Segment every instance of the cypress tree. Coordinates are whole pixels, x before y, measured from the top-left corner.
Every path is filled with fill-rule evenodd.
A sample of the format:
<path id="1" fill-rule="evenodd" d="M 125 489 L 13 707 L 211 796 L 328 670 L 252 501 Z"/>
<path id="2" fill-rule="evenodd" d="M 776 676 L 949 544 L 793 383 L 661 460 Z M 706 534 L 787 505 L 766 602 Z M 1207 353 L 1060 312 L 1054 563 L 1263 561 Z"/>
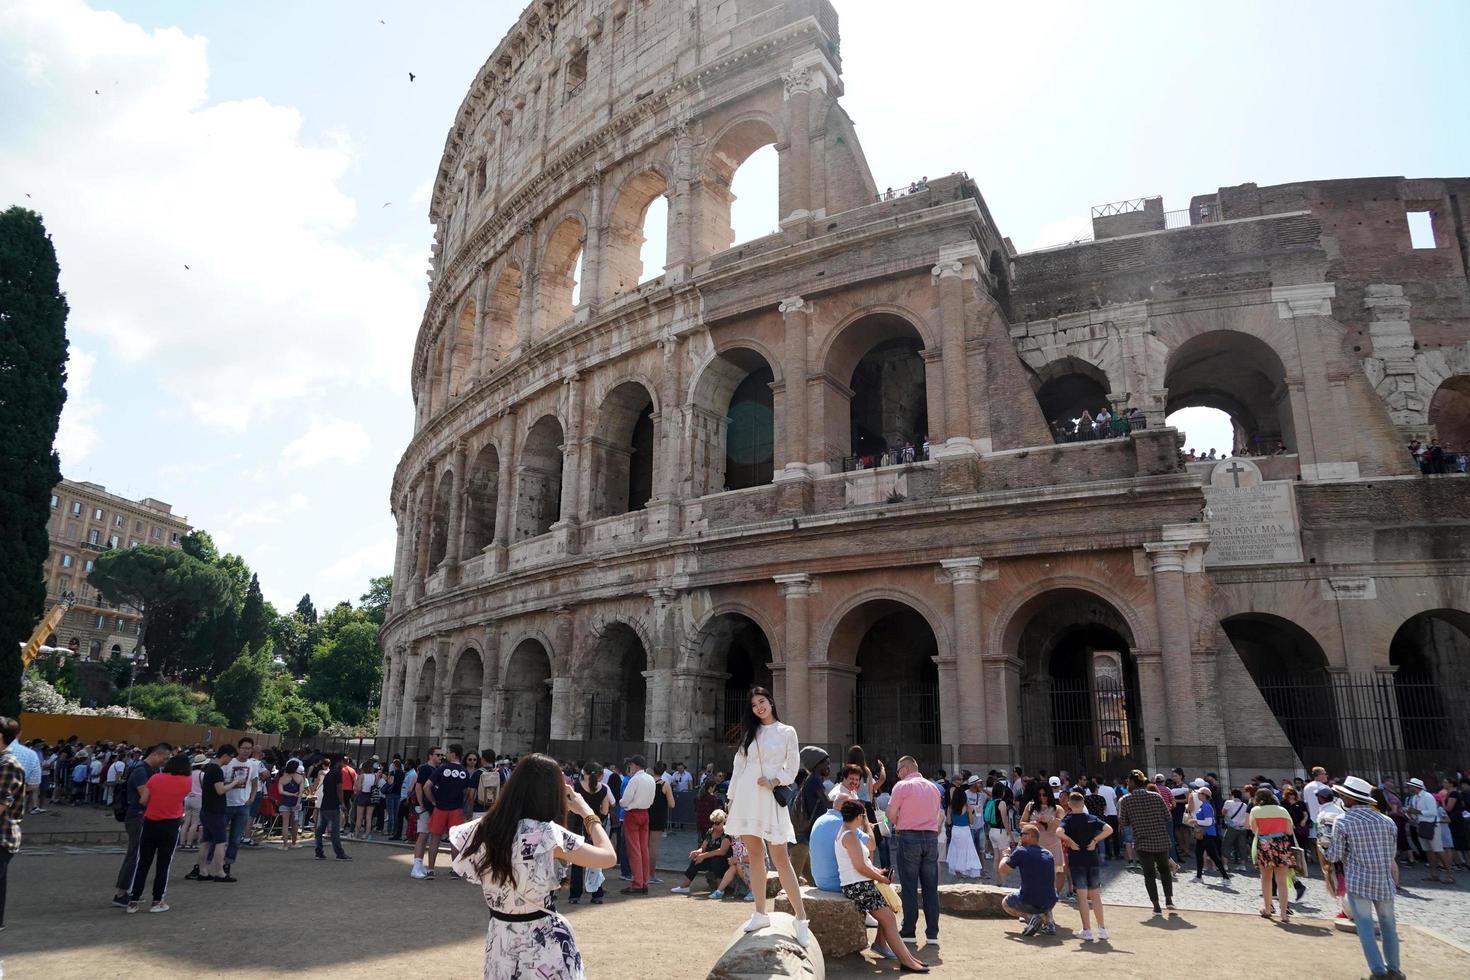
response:
<path id="1" fill-rule="evenodd" d="M 65 397 L 67 346 L 65 328 L 69 308 L 59 288 L 59 268 L 54 248 L 39 215 L 16 205 L 0 213 L 0 714 L 16 717 L 20 710 L 20 648 L 45 613 L 46 587 L 42 571 L 48 554 L 49 497 L 61 475 L 54 442 Z"/>
<path id="2" fill-rule="evenodd" d="M 264 606 L 264 602 L 258 580 L 258 575 L 252 573 L 239 623 L 239 636 L 243 644 L 251 650 L 256 651 L 263 647 L 268 635 L 269 625 Z"/>

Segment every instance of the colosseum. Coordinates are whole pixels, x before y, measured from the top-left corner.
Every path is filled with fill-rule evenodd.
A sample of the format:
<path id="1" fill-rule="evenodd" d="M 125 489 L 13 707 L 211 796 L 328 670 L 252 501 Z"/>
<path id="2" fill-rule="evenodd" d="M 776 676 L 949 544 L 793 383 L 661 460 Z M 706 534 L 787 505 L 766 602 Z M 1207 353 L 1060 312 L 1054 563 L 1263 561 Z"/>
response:
<path id="1" fill-rule="evenodd" d="M 695 764 L 726 759 L 725 734 L 753 683 L 768 684 L 804 742 L 916 753 L 927 765 L 1117 771 L 1139 765 L 1253 775 L 1323 762 L 1336 771 L 1405 773 L 1464 759 L 1470 748 L 1470 488 L 1453 452 L 1415 457 L 1410 440 L 1470 451 L 1470 179 L 1371 178 L 1218 188 L 1167 214 L 1156 197 L 1094 209 L 1092 240 L 1018 253 L 965 173 L 880 189 L 845 110 L 837 12 L 825 0 L 535 0 L 484 64 L 453 120 L 434 187 L 431 289 L 411 364 L 417 423 L 390 490 L 398 531 L 394 599 L 381 635 L 385 668 L 379 733 L 418 755 L 430 739 L 604 761 L 634 751 Z M 770 145 L 779 161 L 779 230 L 734 245 L 731 180 L 750 155 Z M 1236 445 L 1218 461 L 1189 462 L 1168 416 L 1190 406 L 1228 412 Z M 642 268 L 645 216 L 667 210 L 665 267 Z"/>

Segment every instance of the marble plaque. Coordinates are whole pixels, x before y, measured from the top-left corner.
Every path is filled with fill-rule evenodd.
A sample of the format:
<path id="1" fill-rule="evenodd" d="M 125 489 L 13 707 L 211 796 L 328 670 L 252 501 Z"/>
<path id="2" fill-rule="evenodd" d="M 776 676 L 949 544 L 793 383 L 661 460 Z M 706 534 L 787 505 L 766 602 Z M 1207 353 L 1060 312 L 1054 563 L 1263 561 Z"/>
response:
<path id="1" fill-rule="evenodd" d="M 1262 481 L 1259 469 L 1247 459 L 1231 458 L 1220 462 L 1211 473 L 1209 484 L 1204 487 L 1210 530 L 1210 545 L 1205 555 L 1206 566 L 1223 566 L 1302 562 L 1302 556 L 1293 481 Z"/>

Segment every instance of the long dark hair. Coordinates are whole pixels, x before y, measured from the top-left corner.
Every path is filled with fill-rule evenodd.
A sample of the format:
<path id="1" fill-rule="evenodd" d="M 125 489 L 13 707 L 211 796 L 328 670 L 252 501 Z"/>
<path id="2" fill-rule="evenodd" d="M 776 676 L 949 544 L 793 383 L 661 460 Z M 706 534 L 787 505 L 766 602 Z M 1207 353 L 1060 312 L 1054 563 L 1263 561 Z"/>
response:
<path id="1" fill-rule="evenodd" d="M 765 697 L 770 704 L 771 717 L 774 722 L 779 720 L 773 695 L 768 689 L 759 686 L 751 687 L 747 701 L 747 710 L 741 721 L 737 739 L 737 750 L 748 753 L 748 749 L 755 739 L 762 723 L 749 706 L 748 702 L 758 696 Z"/>
<path id="2" fill-rule="evenodd" d="M 512 855 L 520 821 L 524 819 L 559 823 L 564 820 L 566 809 L 566 782 L 558 763 L 547 755 L 531 754 L 522 758 L 500 791 L 493 806 L 480 820 L 466 843 L 465 851 L 470 852 L 480 851 L 474 862 L 477 873 L 483 878 L 488 872 L 494 884 L 511 884 L 514 878 Z"/>

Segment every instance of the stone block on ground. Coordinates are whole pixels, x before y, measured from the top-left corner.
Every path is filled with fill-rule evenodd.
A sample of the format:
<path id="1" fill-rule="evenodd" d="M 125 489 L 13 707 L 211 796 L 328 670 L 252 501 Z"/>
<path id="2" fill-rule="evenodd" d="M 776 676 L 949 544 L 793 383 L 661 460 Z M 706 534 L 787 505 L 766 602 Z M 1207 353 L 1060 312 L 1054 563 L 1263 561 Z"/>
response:
<path id="1" fill-rule="evenodd" d="M 782 886 L 780 881 L 778 872 L 774 871 L 766 871 L 766 897 L 769 899 L 776 898 L 782 891 Z"/>
<path id="2" fill-rule="evenodd" d="M 1001 907 L 1002 899 L 1012 890 L 1003 887 L 973 883 L 955 883 L 939 885 L 939 901 L 941 913 L 973 917 L 1004 918 L 1008 917 Z"/>
<path id="3" fill-rule="evenodd" d="M 770 915 L 770 925 L 754 933 L 745 933 L 741 927 L 736 928 L 722 954 L 707 975 L 708 980 L 769 980 L 773 978 L 798 978 L 802 980 L 825 980 L 825 965 L 821 946 L 814 934 L 805 950 L 795 941 L 795 919 L 788 914 L 775 912 Z"/>
<path id="4" fill-rule="evenodd" d="M 813 937 L 819 941 L 825 957 L 839 958 L 861 950 L 868 945 L 868 936 L 863 917 L 851 901 L 841 894 L 808 887 L 801 889 L 802 899 Z M 792 913 L 792 905 L 788 896 L 783 892 L 775 901 L 775 909 L 780 912 Z"/>

